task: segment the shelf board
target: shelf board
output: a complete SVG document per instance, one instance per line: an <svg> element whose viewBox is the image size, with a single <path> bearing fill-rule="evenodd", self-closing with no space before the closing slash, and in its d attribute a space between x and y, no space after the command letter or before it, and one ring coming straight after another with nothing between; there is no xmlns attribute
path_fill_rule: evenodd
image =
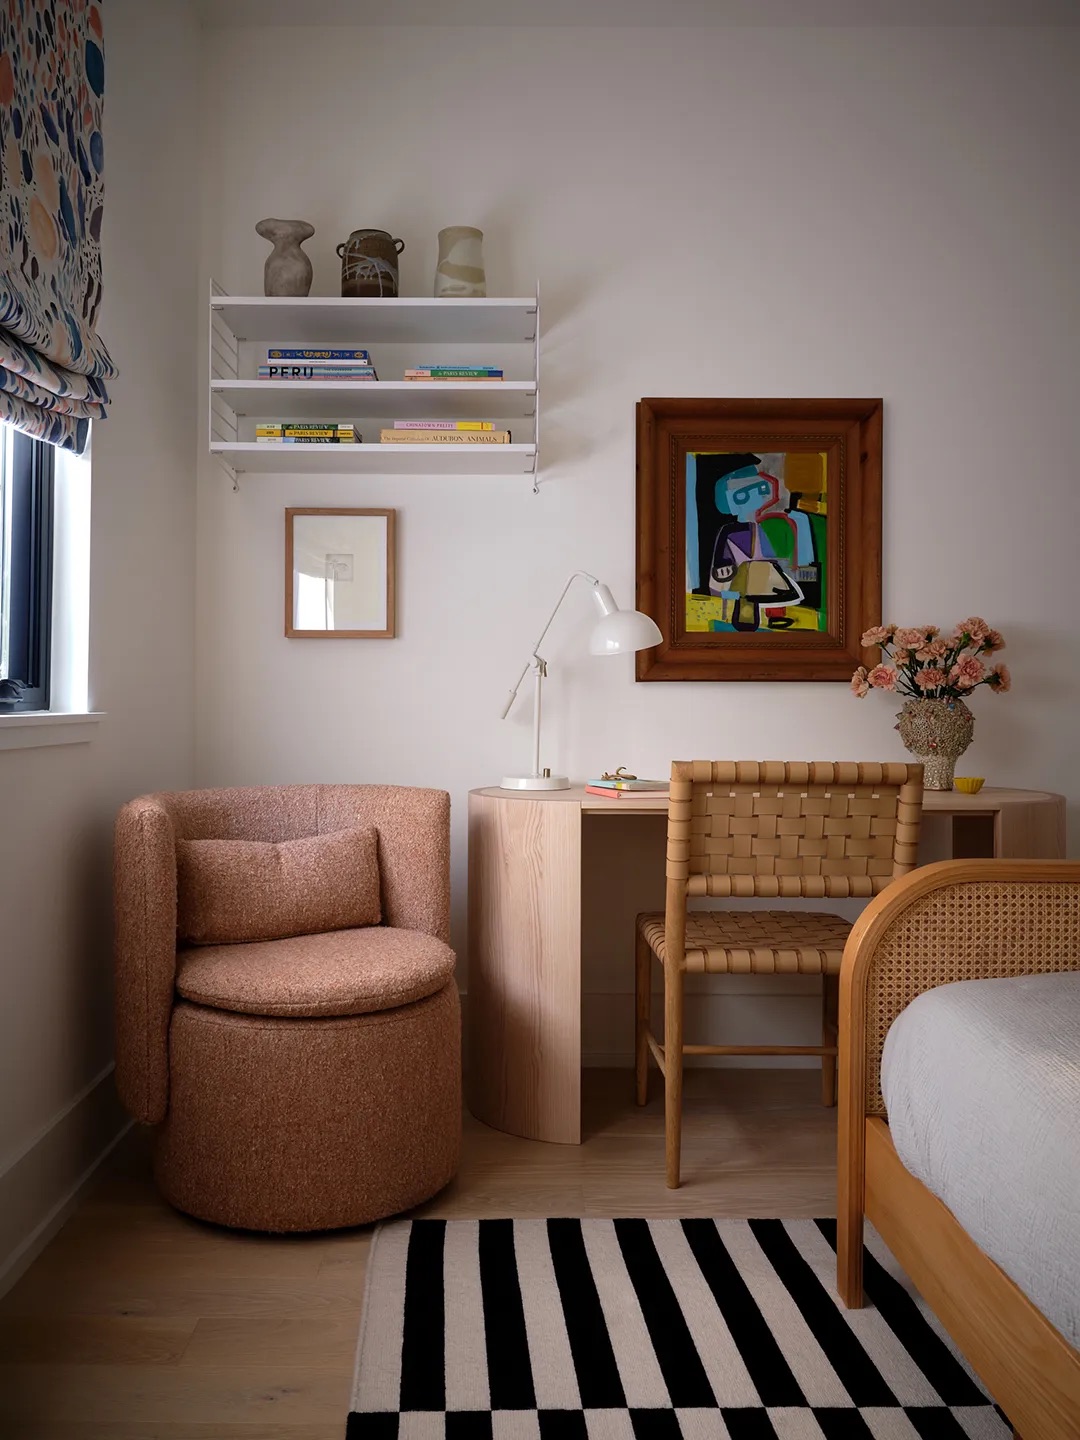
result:
<svg viewBox="0 0 1080 1440"><path fill-rule="evenodd" d="M213 295L210 308L221 315L237 339L312 346L342 344L361 346L377 343L524 343L535 339L537 304L536 297L512 298L442 299L415 297L356 299L329 296L281 297Z"/></svg>
<svg viewBox="0 0 1080 1440"><path fill-rule="evenodd" d="M535 461L535 446L531 444L488 445L406 444L294 445L272 442L213 442L210 451L236 471L289 474L348 474L352 473L456 475L532 474Z"/></svg>
<svg viewBox="0 0 1080 1440"><path fill-rule="evenodd" d="M256 417L325 418L339 419L373 415L387 418L476 419L507 419L529 417L534 413L537 387L532 381L469 382L461 385L443 382L380 381L376 382L241 380L212 380L211 393L219 395L237 414Z"/></svg>

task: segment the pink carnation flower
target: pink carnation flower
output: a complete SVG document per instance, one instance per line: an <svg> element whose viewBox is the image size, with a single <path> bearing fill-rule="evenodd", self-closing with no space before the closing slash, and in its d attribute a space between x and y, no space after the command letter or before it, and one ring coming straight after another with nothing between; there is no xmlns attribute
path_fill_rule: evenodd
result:
<svg viewBox="0 0 1080 1440"><path fill-rule="evenodd" d="M934 639L916 651L916 658L921 661L942 659L947 652L948 647L945 641L938 639Z"/></svg>
<svg viewBox="0 0 1080 1440"><path fill-rule="evenodd" d="M867 679L869 686L889 691L895 691L897 687L897 678L895 670L889 666L879 663L868 672Z"/></svg>
<svg viewBox="0 0 1080 1440"><path fill-rule="evenodd" d="M940 634L940 627L934 626L924 627L926 637L928 641L932 639Z"/></svg>
<svg viewBox="0 0 1080 1440"><path fill-rule="evenodd" d="M878 625L870 628L862 635L860 642L862 647L867 648L884 644L891 638L895 627Z"/></svg>
<svg viewBox="0 0 1080 1440"><path fill-rule="evenodd" d="M949 673L949 680L960 689L972 689L985 678L985 668L982 662L973 656L969 656L960 660L954 665Z"/></svg>
<svg viewBox="0 0 1080 1440"><path fill-rule="evenodd" d="M997 693L1008 692L1011 688L1011 677L1008 667L1004 664L999 664L993 668L987 678L993 690Z"/></svg>
<svg viewBox="0 0 1080 1440"><path fill-rule="evenodd" d="M892 656L894 664L898 667L906 666L910 661L912 657L912 650L904 648L895 649Z"/></svg>
<svg viewBox="0 0 1080 1440"><path fill-rule="evenodd" d="M981 653L993 653L1005 647L1004 639L999 631L991 629L983 641L981 648Z"/></svg>
<svg viewBox="0 0 1080 1440"><path fill-rule="evenodd" d="M974 642L981 642L990 634L990 627L985 620L979 617L969 617L958 626L958 631L967 633Z"/></svg>
<svg viewBox="0 0 1080 1440"><path fill-rule="evenodd" d="M898 629L895 633L895 644L911 650L918 649L924 642L926 638L926 627L909 627Z"/></svg>
<svg viewBox="0 0 1080 1440"><path fill-rule="evenodd" d="M948 678L943 670L937 667L926 667L915 674L915 683L921 690L927 690L939 688L947 684Z"/></svg>
<svg viewBox="0 0 1080 1440"><path fill-rule="evenodd" d="M869 687L866 667L860 665L853 674L851 681L851 690L858 698L862 698L868 693Z"/></svg>

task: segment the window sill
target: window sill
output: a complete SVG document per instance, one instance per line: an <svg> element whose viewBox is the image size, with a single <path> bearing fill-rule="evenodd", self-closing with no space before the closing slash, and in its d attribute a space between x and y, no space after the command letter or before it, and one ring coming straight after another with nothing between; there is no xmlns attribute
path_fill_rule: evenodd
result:
<svg viewBox="0 0 1080 1440"><path fill-rule="evenodd" d="M94 738L97 726L105 716L105 712L62 712L24 711L0 714L0 751L4 750L88 743Z"/></svg>

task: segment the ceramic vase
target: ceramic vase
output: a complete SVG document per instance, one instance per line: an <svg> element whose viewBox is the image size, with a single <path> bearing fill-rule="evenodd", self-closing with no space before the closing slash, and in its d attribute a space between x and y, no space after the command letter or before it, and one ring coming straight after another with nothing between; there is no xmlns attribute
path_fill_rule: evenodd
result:
<svg viewBox="0 0 1080 1440"><path fill-rule="evenodd" d="M342 262L341 291L343 297L356 298L392 298L397 296L399 279L398 257L405 247L405 241L393 237L385 230L367 228L354 230L347 240L338 244L336 251Z"/></svg>
<svg viewBox="0 0 1080 1440"><path fill-rule="evenodd" d="M905 746L924 765L924 787L929 790L952 791L956 760L969 746L973 737L974 717L964 702L958 699L908 699L898 714L896 727Z"/></svg>
<svg viewBox="0 0 1080 1440"><path fill-rule="evenodd" d="M258 222L255 228L258 234L272 243L274 248L266 260L264 270L264 292L266 296L308 296L313 276L311 261L301 247L302 242L315 234L314 227L305 221L268 218Z"/></svg>
<svg viewBox="0 0 1080 1440"><path fill-rule="evenodd" d="M453 226L442 229L438 234L439 254L435 278L434 292L435 298L456 297L483 297L487 294L482 252L483 232L477 228L465 226Z"/></svg>

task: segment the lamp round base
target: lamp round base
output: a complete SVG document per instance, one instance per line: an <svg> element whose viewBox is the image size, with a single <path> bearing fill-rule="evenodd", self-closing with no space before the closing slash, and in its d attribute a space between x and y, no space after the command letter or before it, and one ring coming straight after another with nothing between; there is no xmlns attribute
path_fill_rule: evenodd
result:
<svg viewBox="0 0 1080 1440"><path fill-rule="evenodd" d="M570 788L570 782L567 776L504 776L500 783L500 788L509 790L522 791L542 791L561 790Z"/></svg>

